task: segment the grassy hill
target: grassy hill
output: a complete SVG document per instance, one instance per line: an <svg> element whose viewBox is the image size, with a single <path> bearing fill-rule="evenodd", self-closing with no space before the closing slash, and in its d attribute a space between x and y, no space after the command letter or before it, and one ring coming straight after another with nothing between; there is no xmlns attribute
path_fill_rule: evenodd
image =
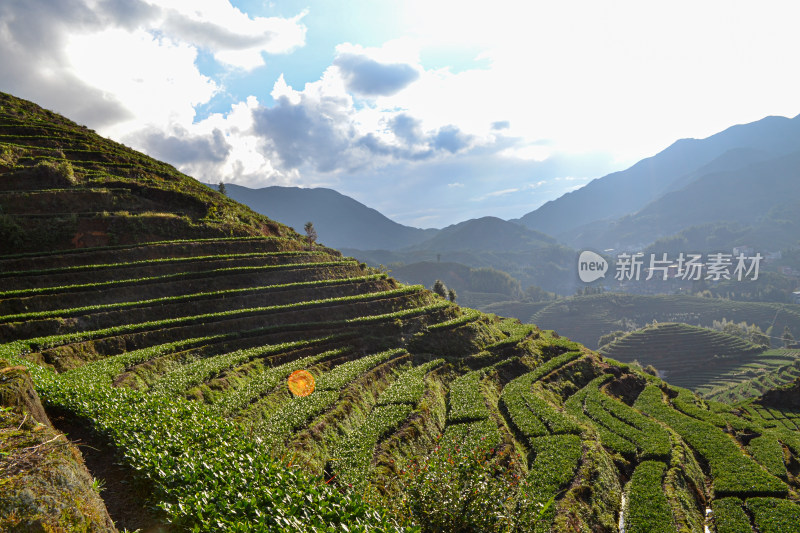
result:
<svg viewBox="0 0 800 533"><path fill-rule="evenodd" d="M148 241L253 236L289 237L296 235L293 231L217 193L166 164L97 135L92 131L25 101L0 92L0 173L0 249L5 255L33 251L130 244Z"/></svg>
<svg viewBox="0 0 800 533"><path fill-rule="evenodd" d="M87 203L80 218L109 222L91 245L74 237L82 231L70 225L62 237L42 238L0 255L0 359L26 367L55 427L81 440L91 474L105 481L101 494L117 526L150 531L334 531L415 531L618 531L701 531L737 520L743 531L766 531L775 520L791 523L798 511L796 467L800 454L795 430L767 431L741 411L701 400L629 365L618 363L552 332L452 305L419 286L407 286L325 247L310 248L298 235L168 170L156 174L158 163L83 131L104 165L93 174L70 159L79 186L93 189L91 179L117 183L108 201L128 212L107 211L102 203ZM26 154L0 170L0 182L7 193L39 192L12 220L27 236L36 234L24 217L74 186L61 181L33 180L36 165L66 166L68 151L58 147L61 132L70 143L74 126L26 102L3 95L0 126L19 128L16 137L2 137L0 147ZM5 430L0 435L0 529L58 526L58 507L33 506L35 485L25 481L28 447L16 445ZM174 225L131 222L139 216L129 209L140 198L159 198L167 190L197 209L179 216L169 200L158 200L157 220L178 220ZM315 378L315 390L306 396L292 396L286 378L304 369ZM3 428L14 429L5 417L25 418L25 408L3 401ZM50 132L46 152L39 145L27 122ZM130 157L146 180L115 164ZM212 207L236 217L209 216Z"/></svg>

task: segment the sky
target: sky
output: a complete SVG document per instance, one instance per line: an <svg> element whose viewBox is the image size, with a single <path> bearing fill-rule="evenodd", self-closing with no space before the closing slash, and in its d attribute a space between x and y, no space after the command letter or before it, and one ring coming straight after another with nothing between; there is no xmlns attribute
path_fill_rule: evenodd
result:
<svg viewBox="0 0 800 533"><path fill-rule="evenodd" d="M234 183L254 188L275 185L334 188L402 223L419 227L440 227L485 215L514 219L611 171L621 170L683 138L704 138L731 126L773 115L793 117L800 114L800 72L796 67L799 36L800 3L793 1L583 1L319 0L1 0L0 5L0 90L42 105L115 140L166 161L202 181Z"/></svg>

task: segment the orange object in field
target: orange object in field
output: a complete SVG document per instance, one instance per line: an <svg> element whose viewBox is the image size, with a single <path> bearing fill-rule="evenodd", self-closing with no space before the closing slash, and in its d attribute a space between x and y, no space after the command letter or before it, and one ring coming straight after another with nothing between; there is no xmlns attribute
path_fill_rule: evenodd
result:
<svg viewBox="0 0 800 533"><path fill-rule="evenodd" d="M296 370L288 377L288 385L289 389L294 396L302 397L307 396L313 392L315 388L315 381L312 374L305 370Z"/></svg>

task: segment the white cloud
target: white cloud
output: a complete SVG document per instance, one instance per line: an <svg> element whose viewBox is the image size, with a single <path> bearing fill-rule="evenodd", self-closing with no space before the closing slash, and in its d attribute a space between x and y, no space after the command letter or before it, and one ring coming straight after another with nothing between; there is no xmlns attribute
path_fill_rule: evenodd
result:
<svg viewBox="0 0 800 533"><path fill-rule="evenodd" d="M195 115L195 106L208 101L219 88L217 84L200 73L194 63L198 51L189 44L164 37L155 37L143 28L132 32L119 28L113 28L94 33L74 34L68 37L65 47L70 72L94 87L113 95L133 116L130 121L118 123L102 132L118 138L133 130L148 126L165 130L175 123L185 127L190 126Z"/></svg>
<svg viewBox="0 0 800 533"><path fill-rule="evenodd" d="M300 22L308 11L304 11L292 18L266 17L256 17L252 18L233 6L226 0L208 0L203 2L179 0L159 0L151 4L164 8L164 16L160 25L164 31L192 45L212 51L218 61L236 67L248 70L264 65L262 53L275 54L286 54L305 44L306 27Z"/></svg>
<svg viewBox="0 0 800 533"><path fill-rule="evenodd" d="M449 188L463 188L465 185L462 183L458 182L454 182L452 183L448 183L447 186Z"/></svg>

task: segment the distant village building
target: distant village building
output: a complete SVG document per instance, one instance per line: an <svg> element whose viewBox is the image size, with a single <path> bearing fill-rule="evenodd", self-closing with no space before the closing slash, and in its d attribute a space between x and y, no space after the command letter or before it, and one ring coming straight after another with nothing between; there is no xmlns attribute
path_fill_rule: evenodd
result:
<svg viewBox="0 0 800 533"><path fill-rule="evenodd" d="M800 290L793 292L794 302L795 303L800 304Z"/></svg>
<svg viewBox="0 0 800 533"><path fill-rule="evenodd" d="M754 251L753 246L738 246L733 248L732 250L734 257L738 257L741 253L748 257L753 255Z"/></svg>

